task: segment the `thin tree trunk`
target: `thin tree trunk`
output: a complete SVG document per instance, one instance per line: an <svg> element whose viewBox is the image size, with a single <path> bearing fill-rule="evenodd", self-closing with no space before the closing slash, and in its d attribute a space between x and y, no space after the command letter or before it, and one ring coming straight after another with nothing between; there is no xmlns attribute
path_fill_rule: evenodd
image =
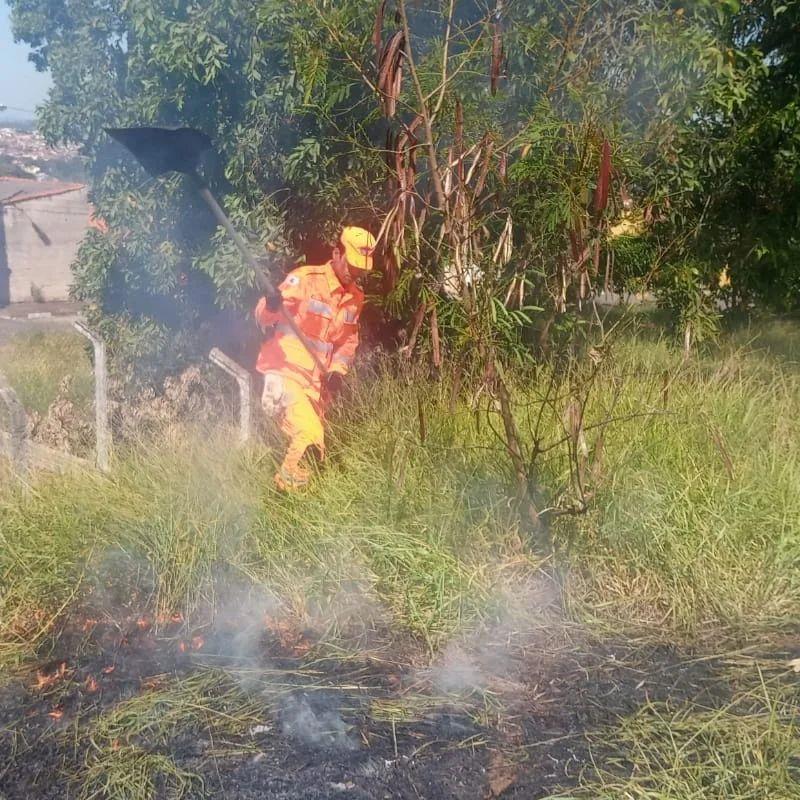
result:
<svg viewBox="0 0 800 800"><path fill-rule="evenodd" d="M513 415L511 399L507 388L494 363L492 368L496 390L500 406L500 411L505 433L507 447L515 474L518 490L518 497L533 531L537 533L541 532L541 519L530 490L530 485L525 460L523 456L516 424Z"/></svg>

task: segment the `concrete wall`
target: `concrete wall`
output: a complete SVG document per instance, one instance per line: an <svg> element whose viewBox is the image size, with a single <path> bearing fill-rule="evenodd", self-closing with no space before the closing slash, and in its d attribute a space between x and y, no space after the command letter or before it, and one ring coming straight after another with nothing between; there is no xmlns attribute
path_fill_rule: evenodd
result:
<svg viewBox="0 0 800 800"><path fill-rule="evenodd" d="M0 305L10 302L26 302L42 298L47 301L68 299L72 278L70 267L88 226L90 211L86 187L58 195L36 198L15 204L2 206L2 220L0 224Z"/></svg>
<svg viewBox="0 0 800 800"><path fill-rule="evenodd" d="M5 235L4 213L2 208L0 208L0 308L7 305L10 301L10 271L8 267L7 258Z"/></svg>

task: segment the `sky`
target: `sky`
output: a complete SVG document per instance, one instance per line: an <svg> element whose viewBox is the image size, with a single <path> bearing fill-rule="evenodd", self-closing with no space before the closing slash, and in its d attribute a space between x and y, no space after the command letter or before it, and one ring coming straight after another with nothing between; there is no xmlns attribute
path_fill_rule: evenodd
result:
<svg viewBox="0 0 800 800"><path fill-rule="evenodd" d="M0 104L31 111L44 100L50 84L49 74L37 72L32 64L27 59L29 49L25 44L14 44L9 17L10 11L5 0L0 0ZM0 121L11 116L11 112L0 112ZM33 115L14 112L14 118Z"/></svg>

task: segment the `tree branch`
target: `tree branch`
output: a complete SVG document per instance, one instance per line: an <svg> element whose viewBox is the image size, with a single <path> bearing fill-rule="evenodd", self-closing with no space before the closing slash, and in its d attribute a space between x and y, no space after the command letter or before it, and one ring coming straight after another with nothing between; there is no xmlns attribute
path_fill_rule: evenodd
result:
<svg viewBox="0 0 800 800"><path fill-rule="evenodd" d="M406 57L409 64L409 68L420 105L420 113L422 117L426 133L428 152L432 178L439 208L443 213L447 214L447 204L438 163L432 128L431 119L416 67L414 58L405 0L398 0L398 6L402 21L406 44Z"/></svg>
<svg viewBox="0 0 800 800"><path fill-rule="evenodd" d="M442 67L442 76L439 97L433 112L434 117L437 115L443 103L448 82L447 71L448 73L448 58L450 41L454 11L455 4L455 0L450 0L450 4L443 48Z"/></svg>

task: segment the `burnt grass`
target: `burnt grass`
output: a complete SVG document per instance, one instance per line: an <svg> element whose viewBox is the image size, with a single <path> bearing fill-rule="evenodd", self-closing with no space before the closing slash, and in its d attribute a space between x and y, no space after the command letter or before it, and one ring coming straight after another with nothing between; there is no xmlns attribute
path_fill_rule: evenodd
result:
<svg viewBox="0 0 800 800"><path fill-rule="evenodd" d="M301 633L264 630L246 659L246 673L257 676L260 666L281 677L282 693L264 702L263 722L236 736L219 737L201 727L175 732L168 744L136 742L143 749L168 755L179 768L200 776L187 797L250 799L377 798L539 798L575 786L582 772L593 768L588 741L649 702L664 700L719 706L731 696L719 659L680 651L669 645L594 638L557 628L522 637L482 643L466 671L448 669L448 694L437 683L437 668L427 669L398 657L316 658ZM242 657L231 658L231 631L206 631L202 644L178 621L155 628L132 619L127 623L66 624L51 640L40 662L18 672L0 688L0 800L80 798L82 774L94 751L87 735L93 721L125 700L160 689L211 667L235 674L242 666ZM433 699L417 714L392 720L372 713L374 701L401 702L418 697ZM259 696L258 680L240 690ZM169 797L166 787L157 796Z"/></svg>

